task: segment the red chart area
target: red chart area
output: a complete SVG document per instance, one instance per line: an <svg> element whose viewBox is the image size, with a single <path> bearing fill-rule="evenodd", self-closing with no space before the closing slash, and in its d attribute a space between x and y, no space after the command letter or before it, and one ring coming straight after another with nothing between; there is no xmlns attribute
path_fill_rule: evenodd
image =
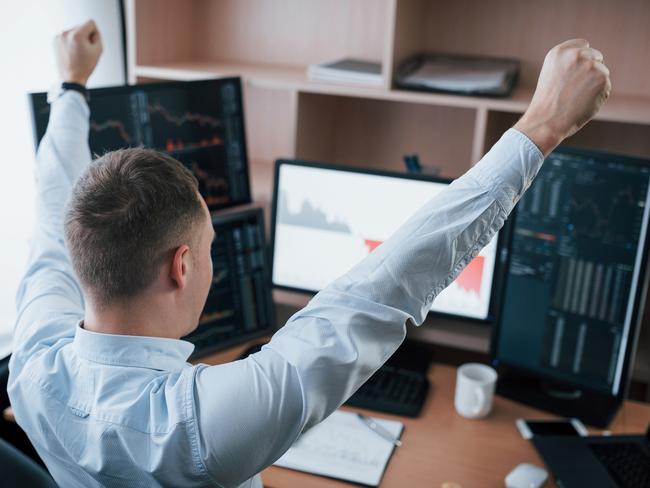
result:
<svg viewBox="0 0 650 488"><path fill-rule="evenodd" d="M368 249L369 254L371 252L379 246L382 242L383 241L365 239L364 242Z"/></svg>
<svg viewBox="0 0 650 488"><path fill-rule="evenodd" d="M458 277L455 282L458 286L467 292L473 292L480 295L485 261L484 256L476 256L467 266ZM369 253L375 250L383 241L364 239L364 243L367 248Z"/></svg>
<svg viewBox="0 0 650 488"><path fill-rule="evenodd" d="M455 281L457 285L467 291L472 291L480 295L485 259L483 256L476 256L461 273Z"/></svg>

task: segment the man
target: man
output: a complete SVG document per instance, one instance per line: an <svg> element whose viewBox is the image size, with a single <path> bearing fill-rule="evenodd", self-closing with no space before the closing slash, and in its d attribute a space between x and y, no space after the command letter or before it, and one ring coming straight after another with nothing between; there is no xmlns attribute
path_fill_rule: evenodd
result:
<svg viewBox="0 0 650 488"><path fill-rule="evenodd" d="M306 308L295 314L262 351L246 359L221 366L191 365L186 362L193 345L178 339L195 328L211 282L210 246L213 236L209 215L192 176L177 161L153 151L134 149L108 153L91 164L87 142L89 111L81 91L97 62L102 49L100 35L92 21L59 36L56 41L58 64L63 80L72 83L52 105L49 127L37 154L38 224L27 272L17 295L18 313L9 389L16 416L56 480L64 487L115 486L262 486L258 473L282 455L303 431L329 416L390 356L404 339L406 321L421 325L433 300L496 233L552 149L590 120L610 93L609 75L601 54L582 40L568 41L552 49L546 57L530 108L477 165L427 204L367 258L316 296Z"/></svg>

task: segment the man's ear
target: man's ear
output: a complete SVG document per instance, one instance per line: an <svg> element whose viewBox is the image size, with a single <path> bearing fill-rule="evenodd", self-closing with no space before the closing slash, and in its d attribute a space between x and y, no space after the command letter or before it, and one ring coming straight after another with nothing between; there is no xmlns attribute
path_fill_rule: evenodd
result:
<svg viewBox="0 0 650 488"><path fill-rule="evenodd" d="M181 289L185 287L187 282L187 261L189 258L189 246L184 244L175 250L170 271L170 277L177 287Z"/></svg>

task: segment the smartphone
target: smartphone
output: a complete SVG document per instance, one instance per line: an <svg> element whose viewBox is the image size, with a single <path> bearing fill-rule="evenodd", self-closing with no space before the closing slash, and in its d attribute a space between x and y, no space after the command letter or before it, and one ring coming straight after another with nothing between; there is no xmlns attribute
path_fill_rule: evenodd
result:
<svg viewBox="0 0 650 488"><path fill-rule="evenodd" d="M515 423L517 428L524 439L530 439L535 436L588 436L587 430L583 423L577 419L573 418L571 419L556 421L533 421L521 419L517 419Z"/></svg>

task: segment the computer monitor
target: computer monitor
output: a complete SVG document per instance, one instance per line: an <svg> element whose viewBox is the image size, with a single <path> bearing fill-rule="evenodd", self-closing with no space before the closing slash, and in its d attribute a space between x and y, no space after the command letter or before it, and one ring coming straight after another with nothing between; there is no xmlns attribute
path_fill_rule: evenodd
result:
<svg viewBox="0 0 650 488"><path fill-rule="evenodd" d="M626 391L647 288L648 216L650 209L650 161L616 155L560 147L548 157L535 181L516 208L502 305L492 342L493 363L501 370L499 391L505 395L568 416L574 416L592 424L603 426L608 423Z"/></svg>
<svg viewBox="0 0 650 488"><path fill-rule="evenodd" d="M90 126L89 143L92 154L98 155L121 148L142 146L167 152L189 167L199 181L199 189L210 209L215 210L234 205L250 203L250 193L240 78L226 78L215 80L146 84L95 89L90 89ZM49 117L50 107L45 93L34 93L30 95L35 140L37 145L45 133Z"/></svg>
<svg viewBox="0 0 650 488"><path fill-rule="evenodd" d="M272 333L275 328L275 317L270 284L270 276L266 252L263 212L257 208L218 215L213 215L213 226L216 236L211 251L213 266L213 280L205 306L197 329L183 338L195 344L194 357L204 355L209 352L229 347L234 344Z"/></svg>
<svg viewBox="0 0 650 488"><path fill-rule="evenodd" d="M447 187L450 181L427 176L379 171L289 160L278 160L276 165L272 226L273 258L272 279L274 286L310 293L317 292L347 271L371 252L432 197ZM498 244L496 236L467 267L455 281L436 298L431 310L438 313L485 321L490 319Z"/></svg>

